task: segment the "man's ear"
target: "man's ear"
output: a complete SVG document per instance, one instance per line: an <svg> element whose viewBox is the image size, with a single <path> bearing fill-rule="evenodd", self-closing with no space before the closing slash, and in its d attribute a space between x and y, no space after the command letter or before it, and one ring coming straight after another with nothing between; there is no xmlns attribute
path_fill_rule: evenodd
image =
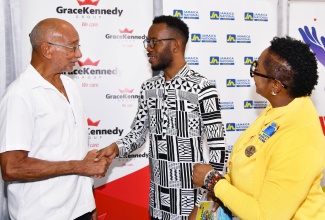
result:
<svg viewBox="0 0 325 220"><path fill-rule="evenodd" d="M40 49L42 54L45 58L50 59L52 58L52 52L51 47L50 45L46 43L42 43L42 44Z"/></svg>
<svg viewBox="0 0 325 220"><path fill-rule="evenodd" d="M175 39L174 44L173 52L176 53L181 49L180 47L181 43L180 40L176 40Z"/></svg>

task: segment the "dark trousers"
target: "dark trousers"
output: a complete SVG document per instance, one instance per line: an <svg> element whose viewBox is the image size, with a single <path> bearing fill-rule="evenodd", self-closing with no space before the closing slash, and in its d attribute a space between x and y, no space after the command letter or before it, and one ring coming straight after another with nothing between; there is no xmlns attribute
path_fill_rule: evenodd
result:
<svg viewBox="0 0 325 220"><path fill-rule="evenodd" d="M75 219L76 220L91 220L91 213L89 213L91 212L87 213Z"/></svg>

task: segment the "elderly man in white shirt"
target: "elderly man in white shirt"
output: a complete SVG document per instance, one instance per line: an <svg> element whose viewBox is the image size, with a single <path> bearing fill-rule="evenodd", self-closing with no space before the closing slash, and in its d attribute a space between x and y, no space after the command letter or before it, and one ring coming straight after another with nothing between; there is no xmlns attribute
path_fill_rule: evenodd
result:
<svg viewBox="0 0 325 220"><path fill-rule="evenodd" d="M41 219L88 220L97 218L95 203L92 189L93 181L91 176L98 177L104 176L111 161L107 159L95 161L97 150L88 151L88 139L86 118L78 88L71 79L61 74L64 71L71 71L75 63L82 56L79 46L79 36L72 24L60 19L51 18L40 21L33 29L30 35L30 39L32 46L32 60L26 69L8 88L0 103L0 159L3 179L9 182L8 189L8 206L11 219Z"/></svg>

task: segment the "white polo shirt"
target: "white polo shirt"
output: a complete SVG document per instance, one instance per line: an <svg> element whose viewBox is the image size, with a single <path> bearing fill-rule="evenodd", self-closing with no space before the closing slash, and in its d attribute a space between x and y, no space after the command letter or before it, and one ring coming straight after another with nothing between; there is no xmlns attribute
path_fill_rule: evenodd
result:
<svg viewBox="0 0 325 220"><path fill-rule="evenodd" d="M71 79L61 74L61 79L69 98L70 104L66 99L54 86L46 81L30 64L25 71L9 86L0 103L0 153L8 151L19 150L29 151L29 157L52 161L82 160L86 155L88 151L88 144L87 123L80 95L77 87ZM93 178L76 175L68 175L53 178L41 181L29 182L11 182L8 187L9 212L12 219L32 220L67 220L76 218L95 209L95 204L92 190Z"/></svg>

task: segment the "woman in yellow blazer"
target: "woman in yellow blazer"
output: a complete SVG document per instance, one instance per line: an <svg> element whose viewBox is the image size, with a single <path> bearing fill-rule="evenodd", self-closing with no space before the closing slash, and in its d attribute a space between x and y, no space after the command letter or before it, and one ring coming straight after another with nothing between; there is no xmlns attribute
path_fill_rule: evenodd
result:
<svg viewBox="0 0 325 220"><path fill-rule="evenodd" d="M289 37L280 38L276 37L271 41L271 45L263 51L258 60L251 65L250 74L254 79L257 93L267 99L270 103L251 126L239 137L233 148L228 164L228 172L224 177L207 164L198 164L194 166L193 177L194 184L204 186L240 219L253 220L257 219L282 220L294 219L298 220L325 220L325 194L322 190L320 183L323 176L323 170L325 166L325 142L317 111L309 97L317 84L318 77L316 56L311 51L307 44Z"/></svg>

